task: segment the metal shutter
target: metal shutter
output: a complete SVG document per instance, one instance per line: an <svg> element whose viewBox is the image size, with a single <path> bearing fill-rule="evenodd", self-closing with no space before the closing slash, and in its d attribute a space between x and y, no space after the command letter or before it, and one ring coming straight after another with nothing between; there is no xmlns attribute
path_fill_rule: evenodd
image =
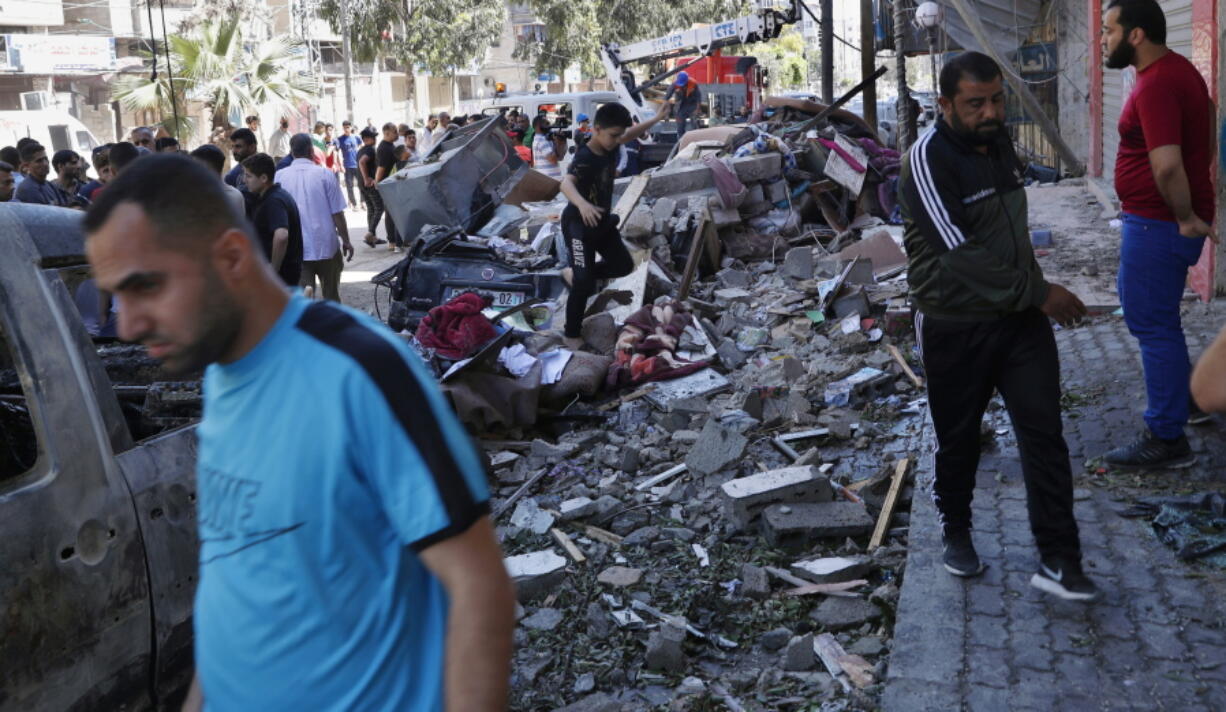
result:
<svg viewBox="0 0 1226 712"><path fill-rule="evenodd" d="M1126 70L1103 69L1102 102L1103 110L1102 133L1103 177L1113 179L1115 161L1118 148L1118 122L1127 94L1135 83L1133 69ZM1172 50L1190 59L1192 55L1192 0L1158 0L1166 16L1167 28L1167 46Z"/></svg>

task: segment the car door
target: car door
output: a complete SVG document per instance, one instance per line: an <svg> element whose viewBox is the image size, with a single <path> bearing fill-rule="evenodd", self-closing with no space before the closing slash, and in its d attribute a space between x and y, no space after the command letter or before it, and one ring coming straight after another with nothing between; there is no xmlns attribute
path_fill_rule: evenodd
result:
<svg viewBox="0 0 1226 712"><path fill-rule="evenodd" d="M102 710L143 709L153 705L149 682L152 661L150 596L143 545L131 496L111 452L111 437L92 389L91 375L78 339L83 329L75 315L62 310L68 292L55 277L41 270L31 231L38 231L40 239L73 238L80 215L45 206L0 206L0 407L0 439L6 460L0 471L0 607L0 710Z"/></svg>

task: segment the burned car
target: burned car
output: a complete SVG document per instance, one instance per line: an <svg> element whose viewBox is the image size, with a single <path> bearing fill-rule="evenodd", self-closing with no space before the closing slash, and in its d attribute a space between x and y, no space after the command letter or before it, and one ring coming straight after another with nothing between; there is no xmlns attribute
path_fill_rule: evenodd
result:
<svg viewBox="0 0 1226 712"><path fill-rule="evenodd" d="M90 287L78 212L47 206L0 203L0 571L0 665L5 670L0 689L0 710L135 710L176 708L192 675L192 612L198 552L195 506L196 421L200 404L198 382L161 382L158 366L137 347L114 343L94 343L72 296Z"/></svg>
<svg viewBox="0 0 1226 712"><path fill-rule="evenodd" d="M489 298L494 309L510 309L530 300L554 300L562 294L564 286L558 270L532 271L524 270L507 262L498 251L480 238L471 237L457 229L428 229L414 244L409 253L401 262L375 276L371 281L390 290L390 302L386 322L395 331L414 330L430 309L466 292L475 292Z"/></svg>

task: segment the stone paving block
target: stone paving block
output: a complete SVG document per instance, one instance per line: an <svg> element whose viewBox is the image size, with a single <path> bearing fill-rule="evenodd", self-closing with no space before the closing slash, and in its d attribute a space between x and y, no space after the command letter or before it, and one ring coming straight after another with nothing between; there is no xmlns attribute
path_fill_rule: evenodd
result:
<svg viewBox="0 0 1226 712"><path fill-rule="evenodd" d="M781 548L805 548L820 539L864 536L872 532L875 522L862 504L844 501L807 503L792 502L767 506L762 513L761 527L765 540L773 546Z"/></svg>
<svg viewBox="0 0 1226 712"><path fill-rule="evenodd" d="M1023 631L1012 631L1008 642L1011 655L1010 662L1012 666L1034 670L1042 671L1051 670L1054 655L1050 648L1050 643L1046 634Z"/></svg>
<svg viewBox="0 0 1226 712"><path fill-rule="evenodd" d="M792 467L768 471L744 478L734 479L724 483L721 487L729 513L741 528L745 528L769 505L784 502L829 502L833 496L828 479L820 475L816 467Z"/></svg>
<svg viewBox="0 0 1226 712"><path fill-rule="evenodd" d="M1136 634L1136 627L1127 608L1121 606L1097 605L1090 608L1088 615L1089 620L1093 622L1096 633L1100 636L1107 636L1124 640L1134 639Z"/></svg>
<svg viewBox="0 0 1226 712"><path fill-rule="evenodd" d="M1047 670L1019 670L1017 682L1009 687L1012 703L1012 709L1029 709L1050 710L1054 708L1059 697L1059 682L1056 674Z"/></svg>
<svg viewBox="0 0 1226 712"><path fill-rule="evenodd" d="M913 679L900 679L891 681L887 684L881 699L881 709L885 712L947 712L960 709L961 701L959 686L947 681L929 681Z"/></svg>
<svg viewBox="0 0 1226 712"><path fill-rule="evenodd" d="M976 614L972 609L971 613L976 617L968 628L968 641L974 645L997 649L1003 649L1007 647L1010 637L1005 624L1007 619L1001 618L992 618ZM970 659L972 666L978 663L972 656Z"/></svg>
<svg viewBox="0 0 1226 712"><path fill-rule="evenodd" d="M999 689L981 686L977 686L970 689L965 698L965 712L998 712L1011 708L1011 693L1006 689Z"/></svg>
<svg viewBox="0 0 1226 712"><path fill-rule="evenodd" d="M979 581L979 585L972 586L967 593L967 610L970 614L978 616L1004 616L1006 612L1004 602L1005 591L1001 587L986 585Z"/></svg>
<svg viewBox="0 0 1226 712"><path fill-rule="evenodd" d="M1009 653L1005 650L980 646L972 642L966 649L966 678L969 685L979 685L998 688L1007 688L1012 674L1009 661Z"/></svg>
<svg viewBox="0 0 1226 712"><path fill-rule="evenodd" d="M1143 622L1138 624L1138 638L1146 654L1152 657L1173 660L1181 660L1187 657L1189 651L1187 646L1179 639L1177 627L1159 625Z"/></svg>

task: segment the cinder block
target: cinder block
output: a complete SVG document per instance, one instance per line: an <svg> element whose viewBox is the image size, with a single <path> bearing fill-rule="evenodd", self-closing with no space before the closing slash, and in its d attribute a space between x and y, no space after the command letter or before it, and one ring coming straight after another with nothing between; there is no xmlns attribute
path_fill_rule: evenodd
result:
<svg viewBox="0 0 1226 712"><path fill-rule="evenodd" d="M816 503L790 503L769 505L762 513L761 527L763 535L767 542L779 548L799 549L806 548L819 539L855 537L870 534L875 523L862 504L843 501L831 501Z"/></svg>
<svg viewBox="0 0 1226 712"><path fill-rule="evenodd" d="M833 496L828 479L820 475L818 469L810 466L785 468L764 472L748 477L731 480L721 486L731 516L738 526L745 528L767 507L773 504L788 502L829 502Z"/></svg>
<svg viewBox="0 0 1226 712"><path fill-rule="evenodd" d="M855 580L865 576L872 568L871 562L865 557L829 557L797 562L791 565L791 572L798 577L817 583L837 583Z"/></svg>
<svg viewBox="0 0 1226 712"><path fill-rule="evenodd" d="M509 575L516 584L517 598L522 602L530 601L546 595L564 579L567 560L551 549L505 558L504 563Z"/></svg>
<svg viewBox="0 0 1226 712"><path fill-rule="evenodd" d="M779 177L782 172L782 156L776 152L767 153L740 157L731 159L732 168L742 183L766 180Z"/></svg>

